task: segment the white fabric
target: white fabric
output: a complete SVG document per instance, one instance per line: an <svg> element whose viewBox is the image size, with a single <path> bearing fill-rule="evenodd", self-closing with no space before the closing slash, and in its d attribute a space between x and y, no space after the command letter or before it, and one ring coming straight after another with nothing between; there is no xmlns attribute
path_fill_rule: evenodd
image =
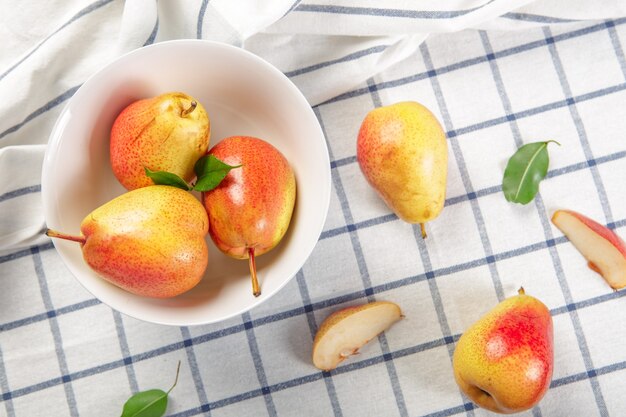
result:
<svg viewBox="0 0 626 417"><path fill-rule="evenodd" d="M579 254L547 224L546 212L562 206L578 208L624 235L626 198L623 191L626 118L624 100L626 31L621 22L590 30L596 24L626 16L626 2L619 0L442 0L438 1L388 0L247 1L117 0L46 2L26 0L0 3L0 355L0 391L11 395L0 403L0 416L115 415L132 390L169 386L176 360L185 359L180 383L172 393L171 414L198 415L215 406L211 415L330 415L339 411L345 416L463 414L465 403L453 382L448 353L453 346L445 337L457 336L483 312L525 280L554 311L557 348L556 387L552 388L534 415L555 416L624 415L625 299L588 270ZM88 77L121 55L149 43L196 37L229 43L255 52L287 74L305 95L322 121L334 164L332 202L323 238L301 274L273 299L245 316L221 324L193 329L159 327L123 317L97 302L74 281L46 239L39 191L42 163L49 134L65 103ZM448 195L450 200L426 244L427 258L411 227L395 219L365 183L354 161L354 136L364 114L374 106L409 99L421 101L434 111L452 135ZM373 298L397 300L406 311L404 326L364 351L363 360L374 358L374 364L345 369L331 378L322 378L309 363L311 330L333 309ZM504 162L520 142L557 138L564 146L551 150L553 174L542 186L542 201L521 208L504 202L498 190ZM564 37L552 51L545 38L578 31L592 35ZM295 310L302 312L283 322L276 314ZM496 61L487 60L487 43L499 55ZM568 94L581 100L574 108L566 105ZM61 384L57 381L68 374L77 380ZM427 75L432 67L441 72L436 79ZM303 304L316 306L305 318ZM275 391L262 395L259 390L268 385ZM136 365L119 362L131 356ZM393 362L380 359L391 351ZM433 270L443 278L429 280ZM252 331L241 323L253 320ZM543 248L533 259L535 244ZM528 53L514 50L524 44ZM429 351L429 343L443 347ZM479 58L480 65L466 64Z"/></svg>

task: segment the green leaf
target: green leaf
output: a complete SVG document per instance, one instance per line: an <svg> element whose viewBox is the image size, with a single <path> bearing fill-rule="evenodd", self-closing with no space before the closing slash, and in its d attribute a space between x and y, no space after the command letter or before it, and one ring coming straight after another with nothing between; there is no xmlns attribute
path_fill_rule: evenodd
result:
<svg viewBox="0 0 626 417"><path fill-rule="evenodd" d="M175 380L173 384L167 392L159 389L153 389L136 393L128 399L124 405L121 417L160 417L164 415L168 404L168 396L171 391L177 384L180 368L180 362L179 360L177 368Z"/></svg>
<svg viewBox="0 0 626 417"><path fill-rule="evenodd" d="M527 144L519 148L516 152L509 160L505 169L502 184L502 189L505 196L506 200L515 203L526 204L533 200L539 188L539 184L545 177L547 173L549 164L549 157L547 149L548 144L552 142L560 145L558 142L551 140L544 142L536 142Z"/></svg>
<svg viewBox="0 0 626 417"><path fill-rule="evenodd" d="M169 172L163 171L152 171L148 168L144 167L145 172L148 177L151 178L156 185L167 185L177 187L187 191L191 189L190 188L186 181L177 175Z"/></svg>
<svg viewBox="0 0 626 417"><path fill-rule="evenodd" d="M196 191L209 191L217 187L230 171L235 168L241 167L241 165L233 166L227 164L221 161L212 155L206 155L197 161L194 167L194 170L198 179L193 188Z"/></svg>
<svg viewBox="0 0 626 417"><path fill-rule="evenodd" d="M137 393L130 398L124 405L123 411L121 417L159 417L163 416L167 408L168 396L166 392L159 389L154 389Z"/></svg>

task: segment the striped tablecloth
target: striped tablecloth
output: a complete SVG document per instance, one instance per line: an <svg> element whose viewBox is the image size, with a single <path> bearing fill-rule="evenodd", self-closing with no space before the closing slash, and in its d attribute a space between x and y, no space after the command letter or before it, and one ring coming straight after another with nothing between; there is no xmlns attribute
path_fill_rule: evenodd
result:
<svg viewBox="0 0 626 417"><path fill-rule="evenodd" d="M451 359L456 340L478 317L522 286L548 306L554 319L555 369L550 391L526 416L626 416L626 292L613 292L550 222L551 213L560 207L580 211L626 236L626 58L626 3L617 0L587 1L442 0L438 2L347 0L249 2L160 0L35 2L0 2L0 416L118 416L127 397L139 390L170 387L178 360L182 362L180 380L171 395L168 416L490 416L461 394L453 379ZM196 37L235 44L258 54L287 74L305 94L323 127L330 151L333 188L327 223L312 256L289 284L269 301L247 313L215 326L169 327L145 323L114 312L83 289L64 266L49 240L42 236L41 165L49 133L62 108L88 76L122 53L162 40ZM435 113L446 129L450 156L446 208L429 226L430 237L424 242L416 228L397 219L367 185L354 158L356 134L364 116L371 108L405 100L421 101ZM374 300L398 302L407 317L333 372L319 372L310 362L312 339L320 322L335 309ZM506 160L522 143L553 139L562 145L551 149L550 170L536 199L525 207L505 202L500 185Z"/></svg>

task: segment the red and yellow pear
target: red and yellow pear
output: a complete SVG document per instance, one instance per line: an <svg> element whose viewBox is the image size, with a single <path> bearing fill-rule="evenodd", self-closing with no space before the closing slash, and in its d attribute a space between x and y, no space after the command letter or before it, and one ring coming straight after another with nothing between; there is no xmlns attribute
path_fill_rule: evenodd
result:
<svg viewBox="0 0 626 417"><path fill-rule="evenodd" d="M520 289L519 294L506 299L484 315L465 332L458 341L453 357L453 368L456 381L463 392L479 406L492 411L506 414L515 413L530 409L539 402L549 388L553 370L553 332L552 319L549 311L543 303Z"/></svg>
<svg viewBox="0 0 626 417"><path fill-rule="evenodd" d="M421 225L422 236L426 237L424 224L436 218L442 210L445 202L447 171L447 146L445 134L438 120L427 108L417 102L402 102L377 108L368 113L361 124L357 140L357 160L366 179L393 212L404 221Z"/></svg>
<svg viewBox="0 0 626 417"><path fill-rule="evenodd" d="M112 126L110 138L110 160L113 172L122 185L130 190L155 184L146 174L144 168L154 171L165 171L174 173L189 183L195 176L193 164L206 153L209 145L210 123L206 111L198 101L184 93L174 92L133 102L120 113Z"/></svg>
<svg viewBox="0 0 626 417"><path fill-rule="evenodd" d="M294 174L287 160L274 146L259 138L243 136L234 136L224 139L212 148L208 153L226 164L239 167L230 171L216 188L203 194L203 202L209 216L210 226L209 232L213 241L222 252L235 259L248 259L250 268L254 297L261 294L256 272L255 258L271 250L281 241L289 226L296 198L296 183Z"/></svg>
<svg viewBox="0 0 626 417"><path fill-rule="evenodd" d="M173 297L192 289L203 277L208 261L208 251L205 238L208 231L208 217L202 205L192 194L171 186L155 185L134 190L121 195L96 209L84 218L81 224L79 236L72 236L52 230L45 232L50 237L76 241L81 245L84 260L96 272L106 280L132 293L143 296L159 298Z"/></svg>
<svg viewBox="0 0 626 417"><path fill-rule="evenodd" d="M590 268L601 275L612 288L616 290L626 287L626 244L614 231L579 213L569 210L558 210L553 214L552 221L565 235L585 258Z"/></svg>

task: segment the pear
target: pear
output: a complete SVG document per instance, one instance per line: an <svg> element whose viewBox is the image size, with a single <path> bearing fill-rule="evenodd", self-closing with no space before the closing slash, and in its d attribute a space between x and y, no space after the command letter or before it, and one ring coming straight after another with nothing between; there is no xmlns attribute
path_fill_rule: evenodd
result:
<svg viewBox="0 0 626 417"><path fill-rule="evenodd" d="M312 356L313 364L319 369L327 371L334 369L344 360L350 356L358 353L359 349L403 317L400 307L396 303L385 301L376 301L370 303L344 308L333 313L324 320L317 331L313 345Z"/></svg>
<svg viewBox="0 0 626 417"><path fill-rule="evenodd" d="M210 124L206 111L198 101L184 93L174 92L133 102L120 113L112 126L110 138L110 160L113 172L122 185L130 190L155 184L146 176L144 167L154 171L165 171L173 173L190 182L195 177L194 166L197 160L205 154L209 146Z"/></svg>
<svg viewBox="0 0 626 417"><path fill-rule="evenodd" d="M240 167L229 172L218 186L212 190L203 193L203 203L209 216L210 226L209 234L220 251L234 259L248 259L254 296L260 296L260 289L256 273L255 257L268 252L278 244L288 229L294 207L296 196L296 183L294 174L287 160L274 146L259 138L242 136L234 136L223 139L208 152L228 165Z"/></svg>
<svg viewBox="0 0 626 417"><path fill-rule="evenodd" d="M569 210L558 210L553 214L552 221L575 246L588 262L589 268L599 273L612 288L616 290L626 287L626 243L612 230L577 212Z"/></svg>
<svg viewBox="0 0 626 417"><path fill-rule="evenodd" d="M517 295L506 299L482 317L465 332L458 341L453 357L453 368L456 381L464 393L479 406L495 412L507 414L520 412L531 408L539 402L549 388L553 370L553 332L552 319L548 309L540 300L525 294L522 287Z"/></svg>
<svg viewBox="0 0 626 417"><path fill-rule="evenodd" d="M401 102L392 105L376 108L368 113L361 124L357 140L357 160L366 179L388 206L398 217L407 222L421 225L422 237L426 237L425 223L437 217L443 209L445 200L447 173L447 147L445 133L435 116L424 106L415 102Z"/></svg>
<svg viewBox="0 0 626 417"><path fill-rule="evenodd" d="M121 195L96 209L84 218L80 226L81 236L73 236L50 230L45 233L51 237L80 242L84 259L89 266L106 280L132 293L143 296L161 298L173 297L193 288L203 277L208 261L208 251L205 238L208 231L208 217L201 203L191 194L175 187L156 185L131 191Z"/></svg>

